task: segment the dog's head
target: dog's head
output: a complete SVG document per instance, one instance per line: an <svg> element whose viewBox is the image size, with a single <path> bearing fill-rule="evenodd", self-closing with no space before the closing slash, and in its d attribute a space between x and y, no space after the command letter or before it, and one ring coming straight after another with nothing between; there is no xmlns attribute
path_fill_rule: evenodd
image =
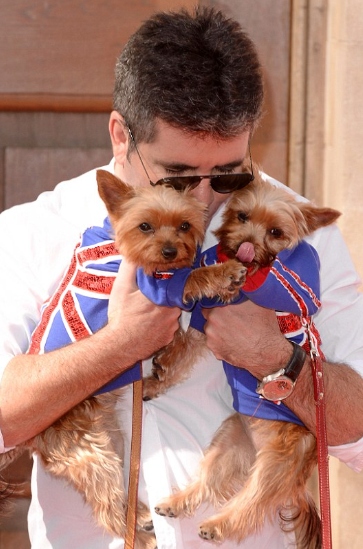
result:
<svg viewBox="0 0 363 549"><path fill-rule="evenodd" d="M256 268L269 265L281 250L294 248L302 238L319 228L333 223L341 213L330 208L320 208L309 203L298 201L292 193L282 188L275 187L261 178L256 169L256 179L245 188L234 193L227 205L221 226L215 233L221 244L222 249L228 257L236 257L245 263L250 264Z"/></svg>
<svg viewBox="0 0 363 549"><path fill-rule="evenodd" d="M155 271L175 268L188 267L193 264L197 247L203 241L206 219L206 207L186 192L180 193L171 188L163 186L151 187L130 187L112 174L104 170L97 170L97 180L99 193L106 206L114 233L115 243L120 254L143 269L147 274L151 274Z"/></svg>

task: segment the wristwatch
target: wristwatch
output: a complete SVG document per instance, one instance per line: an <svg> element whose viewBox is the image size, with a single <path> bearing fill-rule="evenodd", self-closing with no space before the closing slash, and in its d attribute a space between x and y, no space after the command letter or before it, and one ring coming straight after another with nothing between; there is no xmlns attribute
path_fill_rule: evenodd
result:
<svg viewBox="0 0 363 549"><path fill-rule="evenodd" d="M270 401L279 402L290 396L293 391L297 379L303 367L306 357L306 353L302 347L295 343L291 342L293 346L293 353L287 365L279 370L265 377L258 384L256 392L264 398Z"/></svg>

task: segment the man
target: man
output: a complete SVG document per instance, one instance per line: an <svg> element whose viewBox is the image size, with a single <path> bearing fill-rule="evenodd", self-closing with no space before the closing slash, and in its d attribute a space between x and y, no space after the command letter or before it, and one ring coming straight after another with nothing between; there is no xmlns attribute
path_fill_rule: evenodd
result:
<svg viewBox="0 0 363 549"><path fill-rule="evenodd" d="M0 422L4 449L17 445L47 427L69 409L141 359L146 371L150 366L149 356L172 339L181 311L152 305L136 288L135 267L123 261L110 298L108 324L97 333L67 347L41 356L25 355L43 304L53 293L69 261L80 233L90 225L101 225L107 213L97 193L94 171L58 186L53 193L42 194L36 202L5 211L0 218L2 241L1 351ZM148 20L127 44L117 63L114 109L108 122L114 157L108 168L130 185L146 186L165 177L237 173L248 167L250 138L260 117L263 93L260 66L252 43L235 22L214 11L201 9L194 14L159 14ZM175 486L187 484L216 428L232 412L231 397L219 360L245 368L260 379L286 365L291 357L291 345L279 332L274 312L246 303L206 311L206 334L210 354L195 366L191 378L144 406L140 498L152 507ZM329 362L325 365L328 437L332 452L358 471L363 467L363 380L363 331L359 324L363 315L363 301L356 289L359 281L336 226L317 232L308 240L320 253L323 307L316 320ZM79 493L45 473L35 458L32 485L33 498L29 515L29 529L33 549L82 549L123 548L123 540L113 539L97 528ZM179 520L153 516L158 549L192 549L206 546L197 536L199 519L210 510L203 507L195 518ZM293 392L285 402L310 430L315 430L315 409L308 356ZM221 547L280 549L291 545L291 537L282 533L277 520L266 524L262 531L238 545L227 540ZM191 192L208 206L210 223L204 247L215 243L210 231L219 225L220 208L228 195L216 191L206 177ZM127 437L130 437L131 395L129 390L118 406Z"/></svg>

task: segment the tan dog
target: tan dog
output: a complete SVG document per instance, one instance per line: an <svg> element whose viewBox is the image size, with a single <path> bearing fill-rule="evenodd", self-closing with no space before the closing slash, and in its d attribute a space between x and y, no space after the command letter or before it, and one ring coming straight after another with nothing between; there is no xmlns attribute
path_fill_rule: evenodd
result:
<svg viewBox="0 0 363 549"><path fill-rule="evenodd" d="M79 491L90 506L99 525L112 535L124 538L127 501L123 477L123 442L121 430L115 411L116 401L123 392L119 390L93 396L77 405L43 432L13 450L0 457L0 470L5 467L26 449L39 455L45 468L48 472L69 482ZM99 193L106 205L115 235L116 248L124 257L142 267L147 274L152 275L156 272L192 266L198 246L203 240L205 228L205 207L187 193L182 194L166 187L132 189L107 171L99 170L97 176ZM184 290L183 299L189 301L206 295L211 297L217 294L228 302L236 294L245 277L246 269L239 261L234 259L226 264L191 272ZM156 546L149 511L141 502L138 509L138 528L135 547L139 549L151 549ZM0 488L3 510L7 499L11 497L14 487L3 484Z"/></svg>
<svg viewBox="0 0 363 549"><path fill-rule="evenodd" d="M287 422L258 419L235 413L224 421L205 453L197 475L190 485L161 502L155 510L161 515L171 517L193 514L202 502L211 502L219 511L200 525L199 535L204 539L220 542L227 538L240 541L261 529L265 521L279 516L282 529L295 532L298 549L318 549L321 545L320 519L314 503L306 488L306 483L317 462L315 437L305 427ZM223 254L230 258L238 257L249 265L249 275L270 264L281 250L288 248L294 248L304 236L319 228L334 222L340 214L336 211L328 208L318 208L306 202L298 202L292 194L283 189L274 187L257 176L255 181L233 195L226 208L221 226L216 232ZM154 374L156 378L161 371L161 380L158 388L156 379L146 382L145 393L148 397L157 395L178 381L178 371L182 380L186 374L185 369L193 366L184 356L179 358L173 347L169 353L167 347L159 353ZM196 338L199 348L204 338L200 333ZM169 380L169 368L172 372Z"/></svg>

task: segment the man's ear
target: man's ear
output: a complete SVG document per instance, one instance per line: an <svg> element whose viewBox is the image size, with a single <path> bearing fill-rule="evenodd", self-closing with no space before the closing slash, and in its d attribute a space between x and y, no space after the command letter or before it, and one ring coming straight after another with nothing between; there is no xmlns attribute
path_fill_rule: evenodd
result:
<svg viewBox="0 0 363 549"><path fill-rule="evenodd" d="M115 157L117 164L123 166L126 159L127 154L129 145L129 133L124 123L123 117L116 111L112 111L110 116L109 123L109 131L112 145L113 155Z"/></svg>

